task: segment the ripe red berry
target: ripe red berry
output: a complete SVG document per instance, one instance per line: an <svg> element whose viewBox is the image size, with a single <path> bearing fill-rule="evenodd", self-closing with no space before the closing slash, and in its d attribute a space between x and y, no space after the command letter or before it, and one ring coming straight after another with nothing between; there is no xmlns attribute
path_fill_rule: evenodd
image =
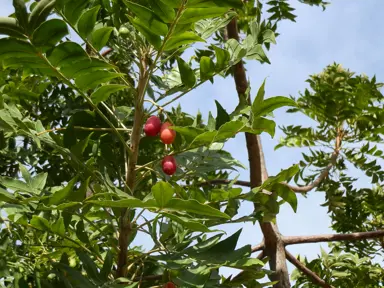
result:
<svg viewBox="0 0 384 288"><path fill-rule="evenodd" d="M160 119L156 116L152 116L148 118L144 126L144 131L146 135L147 136L151 136L151 137L155 136L159 133L162 126L161 123Z"/></svg>
<svg viewBox="0 0 384 288"><path fill-rule="evenodd" d="M162 288L176 288L176 285L172 282L168 282L162 286L164 287Z"/></svg>
<svg viewBox="0 0 384 288"><path fill-rule="evenodd" d="M176 135L176 131L173 130L168 128L168 127L173 125L172 124L168 122L166 122L161 126L160 133L160 137L161 141L165 144L171 144L174 142Z"/></svg>
<svg viewBox="0 0 384 288"><path fill-rule="evenodd" d="M177 168L177 164L175 158L172 156L165 156L162 162L162 169L164 173L170 176L172 175L176 172Z"/></svg>

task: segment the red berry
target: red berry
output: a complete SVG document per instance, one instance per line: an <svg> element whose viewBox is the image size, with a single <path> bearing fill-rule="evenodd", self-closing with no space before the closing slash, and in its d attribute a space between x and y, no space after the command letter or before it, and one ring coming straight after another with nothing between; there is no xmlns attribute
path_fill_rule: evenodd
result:
<svg viewBox="0 0 384 288"><path fill-rule="evenodd" d="M172 282L168 282L162 286L164 287L162 288L176 288L176 285Z"/></svg>
<svg viewBox="0 0 384 288"><path fill-rule="evenodd" d="M151 136L151 137L155 136L159 133L162 126L161 123L160 119L156 116L152 116L148 118L144 126L144 131L146 135L147 136Z"/></svg>
<svg viewBox="0 0 384 288"><path fill-rule="evenodd" d="M170 176L172 175L176 172L177 168L177 164L175 158L172 156L165 156L162 162L162 169L164 173Z"/></svg>
<svg viewBox="0 0 384 288"><path fill-rule="evenodd" d="M160 133L160 137L161 141L165 144L171 144L174 142L176 135L176 131L173 130L168 128L168 127L173 125L172 124L168 122L166 122L161 126Z"/></svg>

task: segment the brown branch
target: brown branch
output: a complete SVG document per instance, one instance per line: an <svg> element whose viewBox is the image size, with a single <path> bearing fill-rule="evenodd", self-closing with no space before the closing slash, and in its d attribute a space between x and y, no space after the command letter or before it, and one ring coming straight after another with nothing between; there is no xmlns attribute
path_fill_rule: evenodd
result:
<svg viewBox="0 0 384 288"><path fill-rule="evenodd" d="M147 63L146 55L142 55L140 59L140 70L135 107L134 121L130 141L130 146L132 153L128 159L128 163L126 163L126 187L130 188L125 190L126 193L133 193L135 184L136 167L139 151L139 145L141 133L144 110L143 109L143 105L146 88L148 82L149 74ZM129 211L127 208L123 208L121 214L120 220L119 249L117 268L117 277L125 277L127 273L126 265L127 266L128 243L132 230L131 224L128 217Z"/></svg>
<svg viewBox="0 0 384 288"><path fill-rule="evenodd" d="M279 282L273 286L276 288L286 288L290 287L289 276L285 257L284 244L282 241L281 236L276 225L271 222L260 222L260 226L264 236L265 247L264 251L265 255L269 257L269 263L270 269L276 271L271 277L272 282L276 280ZM259 135L245 133L250 171L250 187L253 188L260 186L268 177L263 152ZM240 99L245 95L248 88L248 84L243 61L239 61L233 68L234 78L238 95ZM227 26L227 33L228 39L234 39L240 41L239 36L236 18L233 18ZM251 100L248 96L248 104L251 105Z"/></svg>
<svg viewBox="0 0 384 288"><path fill-rule="evenodd" d="M364 232L360 232L344 234L326 234L322 235L300 236L289 236L283 237L283 242L284 240L285 245L302 244L307 243L330 242L337 241L355 241L368 239L372 239L384 236L384 230L378 230L380 231Z"/></svg>
<svg viewBox="0 0 384 288"><path fill-rule="evenodd" d="M332 153L331 160L327 167L323 170L319 176L310 184L305 186L294 186L287 183L285 182L280 183L283 184L290 188L291 190L297 193L306 193L319 186L324 179L328 176L329 172L331 169L335 164L339 153L335 151L336 152ZM220 184L229 184L233 181L225 179L213 179L215 180L210 180L202 183L199 185ZM236 185L247 187L251 187L251 183L247 181L239 180L238 180L233 183Z"/></svg>
<svg viewBox="0 0 384 288"><path fill-rule="evenodd" d="M255 257L260 260L264 258L265 257L264 252L265 251L262 251Z"/></svg>
<svg viewBox="0 0 384 288"><path fill-rule="evenodd" d="M110 48L101 53L101 56L105 57L106 56L112 52L114 51L112 50L114 49Z"/></svg>
<svg viewBox="0 0 384 288"><path fill-rule="evenodd" d="M322 279L315 273L309 269L304 265L295 257L286 250L285 249L286 257L293 265L297 267L298 271L299 270L309 278L313 283L325 288L332 288L334 287L327 283Z"/></svg>
<svg viewBox="0 0 384 288"><path fill-rule="evenodd" d="M264 241L263 241L257 245L253 247L252 246L251 253L253 253L258 251L262 251L265 247Z"/></svg>

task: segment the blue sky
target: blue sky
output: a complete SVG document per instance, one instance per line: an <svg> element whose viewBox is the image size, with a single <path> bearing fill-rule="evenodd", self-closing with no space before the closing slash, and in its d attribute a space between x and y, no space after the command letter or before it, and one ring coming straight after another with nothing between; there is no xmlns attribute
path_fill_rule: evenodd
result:
<svg viewBox="0 0 384 288"><path fill-rule="evenodd" d="M295 23L286 21L280 25L277 42L268 53L272 65L261 65L255 61L247 61L247 75L251 82L253 96L266 76L266 97L296 95L307 87L305 81L311 73L319 73L327 65L335 61L357 73L364 73L370 76L377 75L378 81L384 81L384 58L382 54L384 31L379 28L382 24L382 11L384 7L382 0L361 1L357 0L336 0L323 12L321 8L312 7L302 4L297 1L291 1L293 6L297 9L294 13L298 16ZM305 235L331 233L330 224L326 208L320 207L324 200L324 194L311 191L307 199L299 196L298 211L296 215L288 205L283 206L277 220L280 231L283 235ZM216 112L214 100L218 100L228 111L232 111L237 104L237 96L233 79L229 78L224 79L216 77L214 85L206 83L180 100L181 105L185 111L193 115L199 110L207 120L208 111ZM274 147L282 133L278 131L274 139L266 134L261 135L269 174L273 175L301 160L301 150L293 148L284 148L274 151ZM235 224L226 229L230 234L243 227L238 246L249 244L256 245L263 239L258 224L254 226L250 224ZM239 135L227 143L226 149L244 164L248 164L244 135ZM285 114L282 108L275 113L275 120L278 125L299 124L304 126L309 122L306 118L297 115ZM299 253L311 259L320 253L320 244L308 244L304 245L289 246L288 250L295 255ZM0 11L1 16L5 16L13 12L12 0L2 0ZM240 179L249 180L248 171L240 171ZM242 208L243 213L251 212L252 207L249 203ZM370 186L370 182L362 177L359 186ZM138 239L138 243L144 244L145 239ZM352 170L353 176L362 176ZM327 248L327 244L322 244L323 248Z"/></svg>

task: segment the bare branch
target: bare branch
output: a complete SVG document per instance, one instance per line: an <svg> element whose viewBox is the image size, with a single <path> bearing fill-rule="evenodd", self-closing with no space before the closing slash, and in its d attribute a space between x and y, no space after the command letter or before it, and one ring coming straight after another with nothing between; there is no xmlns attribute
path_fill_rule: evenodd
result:
<svg viewBox="0 0 384 288"><path fill-rule="evenodd" d="M295 257L286 250L285 249L286 257L293 265L297 267L298 271L299 270L308 277L310 278L313 283L318 285L322 287L328 288L332 288L334 287L327 283L322 279L315 273L309 269L304 265Z"/></svg>
<svg viewBox="0 0 384 288"><path fill-rule="evenodd" d="M282 184L286 185L288 187L293 191L297 193L306 193L319 186L322 181L328 176L329 172L335 164L339 153L336 151L332 153L332 154L330 163L328 165L321 173L311 184L304 186L294 186L289 184L285 182L281 183ZM205 182L204 182L199 185L220 184L227 184L231 183L231 180L221 179L214 179L216 180L212 180ZM247 181L239 180L234 182L235 186L236 185L247 187L251 187L251 183Z"/></svg>
<svg viewBox="0 0 384 288"><path fill-rule="evenodd" d="M276 271L269 278L273 281L277 280L279 282L273 286L276 288L286 288L290 287L288 270L286 264L284 244L278 231L277 225L271 222L259 222L262 231L264 236L265 245L264 254L269 257L269 263L271 270ZM250 172L250 187L253 188L260 186L268 177L260 136L248 133L245 133L246 143L248 155ZM247 94L248 86L248 81L245 70L243 61L240 61L233 66L233 75L235 82L237 92L240 99ZM239 41L239 33L237 25L237 19L233 18L227 25L227 33L228 39L234 39ZM248 104L251 105L251 100L248 96Z"/></svg>
<svg viewBox="0 0 384 288"><path fill-rule="evenodd" d="M255 257L260 260L264 258L265 257L264 252L265 251L262 251Z"/></svg>
<svg viewBox="0 0 384 288"><path fill-rule="evenodd" d="M282 238L286 246L287 245L299 244L308 243L328 242L339 241L355 241L359 240L372 239L380 237L384 237L384 230L378 230L380 231L364 232L360 232L344 234L326 234L322 235L300 236L288 236Z"/></svg>
<svg viewBox="0 0 384 288"><path fill-rule="evenodd" d="M105 57L106 56L112 52L113 52L113 49L112 48L108 48L108 49L101 53L101 56Z"/></svg>
<svg viewBox="0 0 384 288"><path fill-rule="evenodd" d="M338 150L336 150L332 153L330 162L328 165L314 181L310 184L306 186L292 186L286 183L285 184L292 190L297 193L306 193L319 186L322 181L328 176L329 172L334 165L335 165L337 158L339 154Z"/></svg>
<svg viewBox="0 0 384 288"><path fill-rule="evenodd" d="M252 246L251 252L253 253L258 251L262 251L265 247L264 241L263 241L257 245L253 247Z"/></svg>

